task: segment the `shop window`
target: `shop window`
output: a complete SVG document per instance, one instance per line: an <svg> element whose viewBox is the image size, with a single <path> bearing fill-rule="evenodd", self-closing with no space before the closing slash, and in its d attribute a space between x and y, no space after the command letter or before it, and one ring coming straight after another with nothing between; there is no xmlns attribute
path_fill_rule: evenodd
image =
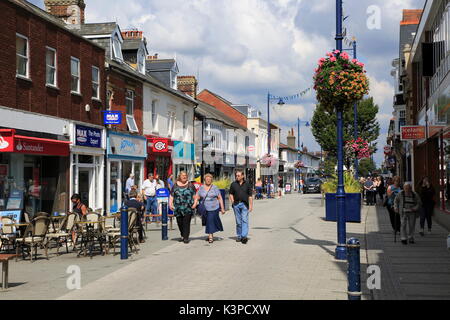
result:
<svg viewBox="0 0 450 320"><path fill-rule="evenodd" d="M24 77L29 78L29 45L28 38L22 35L18 34L16 34L16 75Z"/></svg>
<svg viewBox="0 0 450 320"><path fill-rule="evenodd" d="M89 164L93 164L94 162L94 156L88 155L78 155L78 163Z"/></svg>

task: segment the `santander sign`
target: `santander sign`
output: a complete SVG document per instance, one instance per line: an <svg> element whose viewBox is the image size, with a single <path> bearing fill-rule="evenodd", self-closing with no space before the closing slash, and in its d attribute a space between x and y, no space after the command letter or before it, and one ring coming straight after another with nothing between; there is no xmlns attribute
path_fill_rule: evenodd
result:
<svg viewBox="0 0 450 320"><path fill-rule="evenodd" d="M16 149L18 152L33 153L44 153L44 145L37 143L37 144L21 141L22 140L17 140Z"/></svg>

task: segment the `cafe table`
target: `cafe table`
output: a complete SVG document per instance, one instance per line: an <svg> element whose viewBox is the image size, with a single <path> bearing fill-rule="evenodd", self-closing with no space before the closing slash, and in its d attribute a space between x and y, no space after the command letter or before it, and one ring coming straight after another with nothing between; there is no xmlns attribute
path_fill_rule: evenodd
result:
<svg viewBox="0 0 450 320"><path fill-rule="evenodd" d="M92 254L95 243L95 237L99 236L96 229L95 230L95 225L98 224L104 223L104 221L77 221L76 224L81 228L77 231L80 232L81 237L81 241L80 250L77 256L78 257L80 256L83 251L84 251L84 256L86 256L86 251L89 247L89 254L91 259L93 256ZM103 252L102 250L102 254L104 254Z"/></svg>

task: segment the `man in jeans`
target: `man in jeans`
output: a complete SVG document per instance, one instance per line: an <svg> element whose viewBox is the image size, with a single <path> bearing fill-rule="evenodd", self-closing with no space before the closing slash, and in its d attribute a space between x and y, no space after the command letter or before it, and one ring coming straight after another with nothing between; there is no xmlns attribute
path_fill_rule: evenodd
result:
<svg viewBox="0 0 450 320"><path fill-rule="evenodd" d="M156 191L158 185L152 173L148 173L148 179L144 181L144 182L141 188L145 197L146 201L146 214L149 214L151 211L151 214L156 215L158 214L157 205ZM153 217L152 221L156 221L156 217Z"/></svg>
<svg viewBox="0 0 450 320"><path fill-rule="evenodd" d="M252 188L249 183L245 181L244 172L241 170L236 170L236 181L231 184L230 188L230 192L229 199L232 204L235 215L236 221L237 238L236 241L238 242L242 242L242 244L246 244L248 240L249 222L249 212L252 212L253 208Z"/></svg>

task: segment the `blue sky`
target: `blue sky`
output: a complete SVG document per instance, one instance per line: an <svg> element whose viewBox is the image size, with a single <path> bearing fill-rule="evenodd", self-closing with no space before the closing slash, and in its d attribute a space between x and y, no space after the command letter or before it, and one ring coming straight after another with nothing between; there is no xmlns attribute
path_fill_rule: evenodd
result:
<svg viewBox="0 0 450 320"><path fill-rule="evenodd" d="M98 22L117 21L122 29L137 28L143 30L148 42L148 49L151 54L158 53L161 58L177 58L181 75L198 75L200 90L206 88L237 104L251 104L258 108L267 116L267 92L279 96L292 95L312 86L312 77L318 59L335 46L335 0L312 1L308 0L132 0L122 1L100 0L86 0L86 22ZM392 117L393 80L390 75L392 59L398 57L399 24L402 17L402 9L422 9L426 0L344 0L345 22L348 37L356 36L358 43L358 56L366 65L371 84L371 94L380 108L378 118L382 129L375 160L381 165L389 122ZM296 128L296 119L311 120L316 102L313 90L300 100L280 107L275 104L271 106L271 119L282 127L282 142L284 142L289 128ZM320 150L309 128L301 127L301 141L312 151ZM371 29L366 24L372 17L368 10L372 5L380 11L379 28ZM43 0L30 0L35 4L43 8Z"/></svg>

